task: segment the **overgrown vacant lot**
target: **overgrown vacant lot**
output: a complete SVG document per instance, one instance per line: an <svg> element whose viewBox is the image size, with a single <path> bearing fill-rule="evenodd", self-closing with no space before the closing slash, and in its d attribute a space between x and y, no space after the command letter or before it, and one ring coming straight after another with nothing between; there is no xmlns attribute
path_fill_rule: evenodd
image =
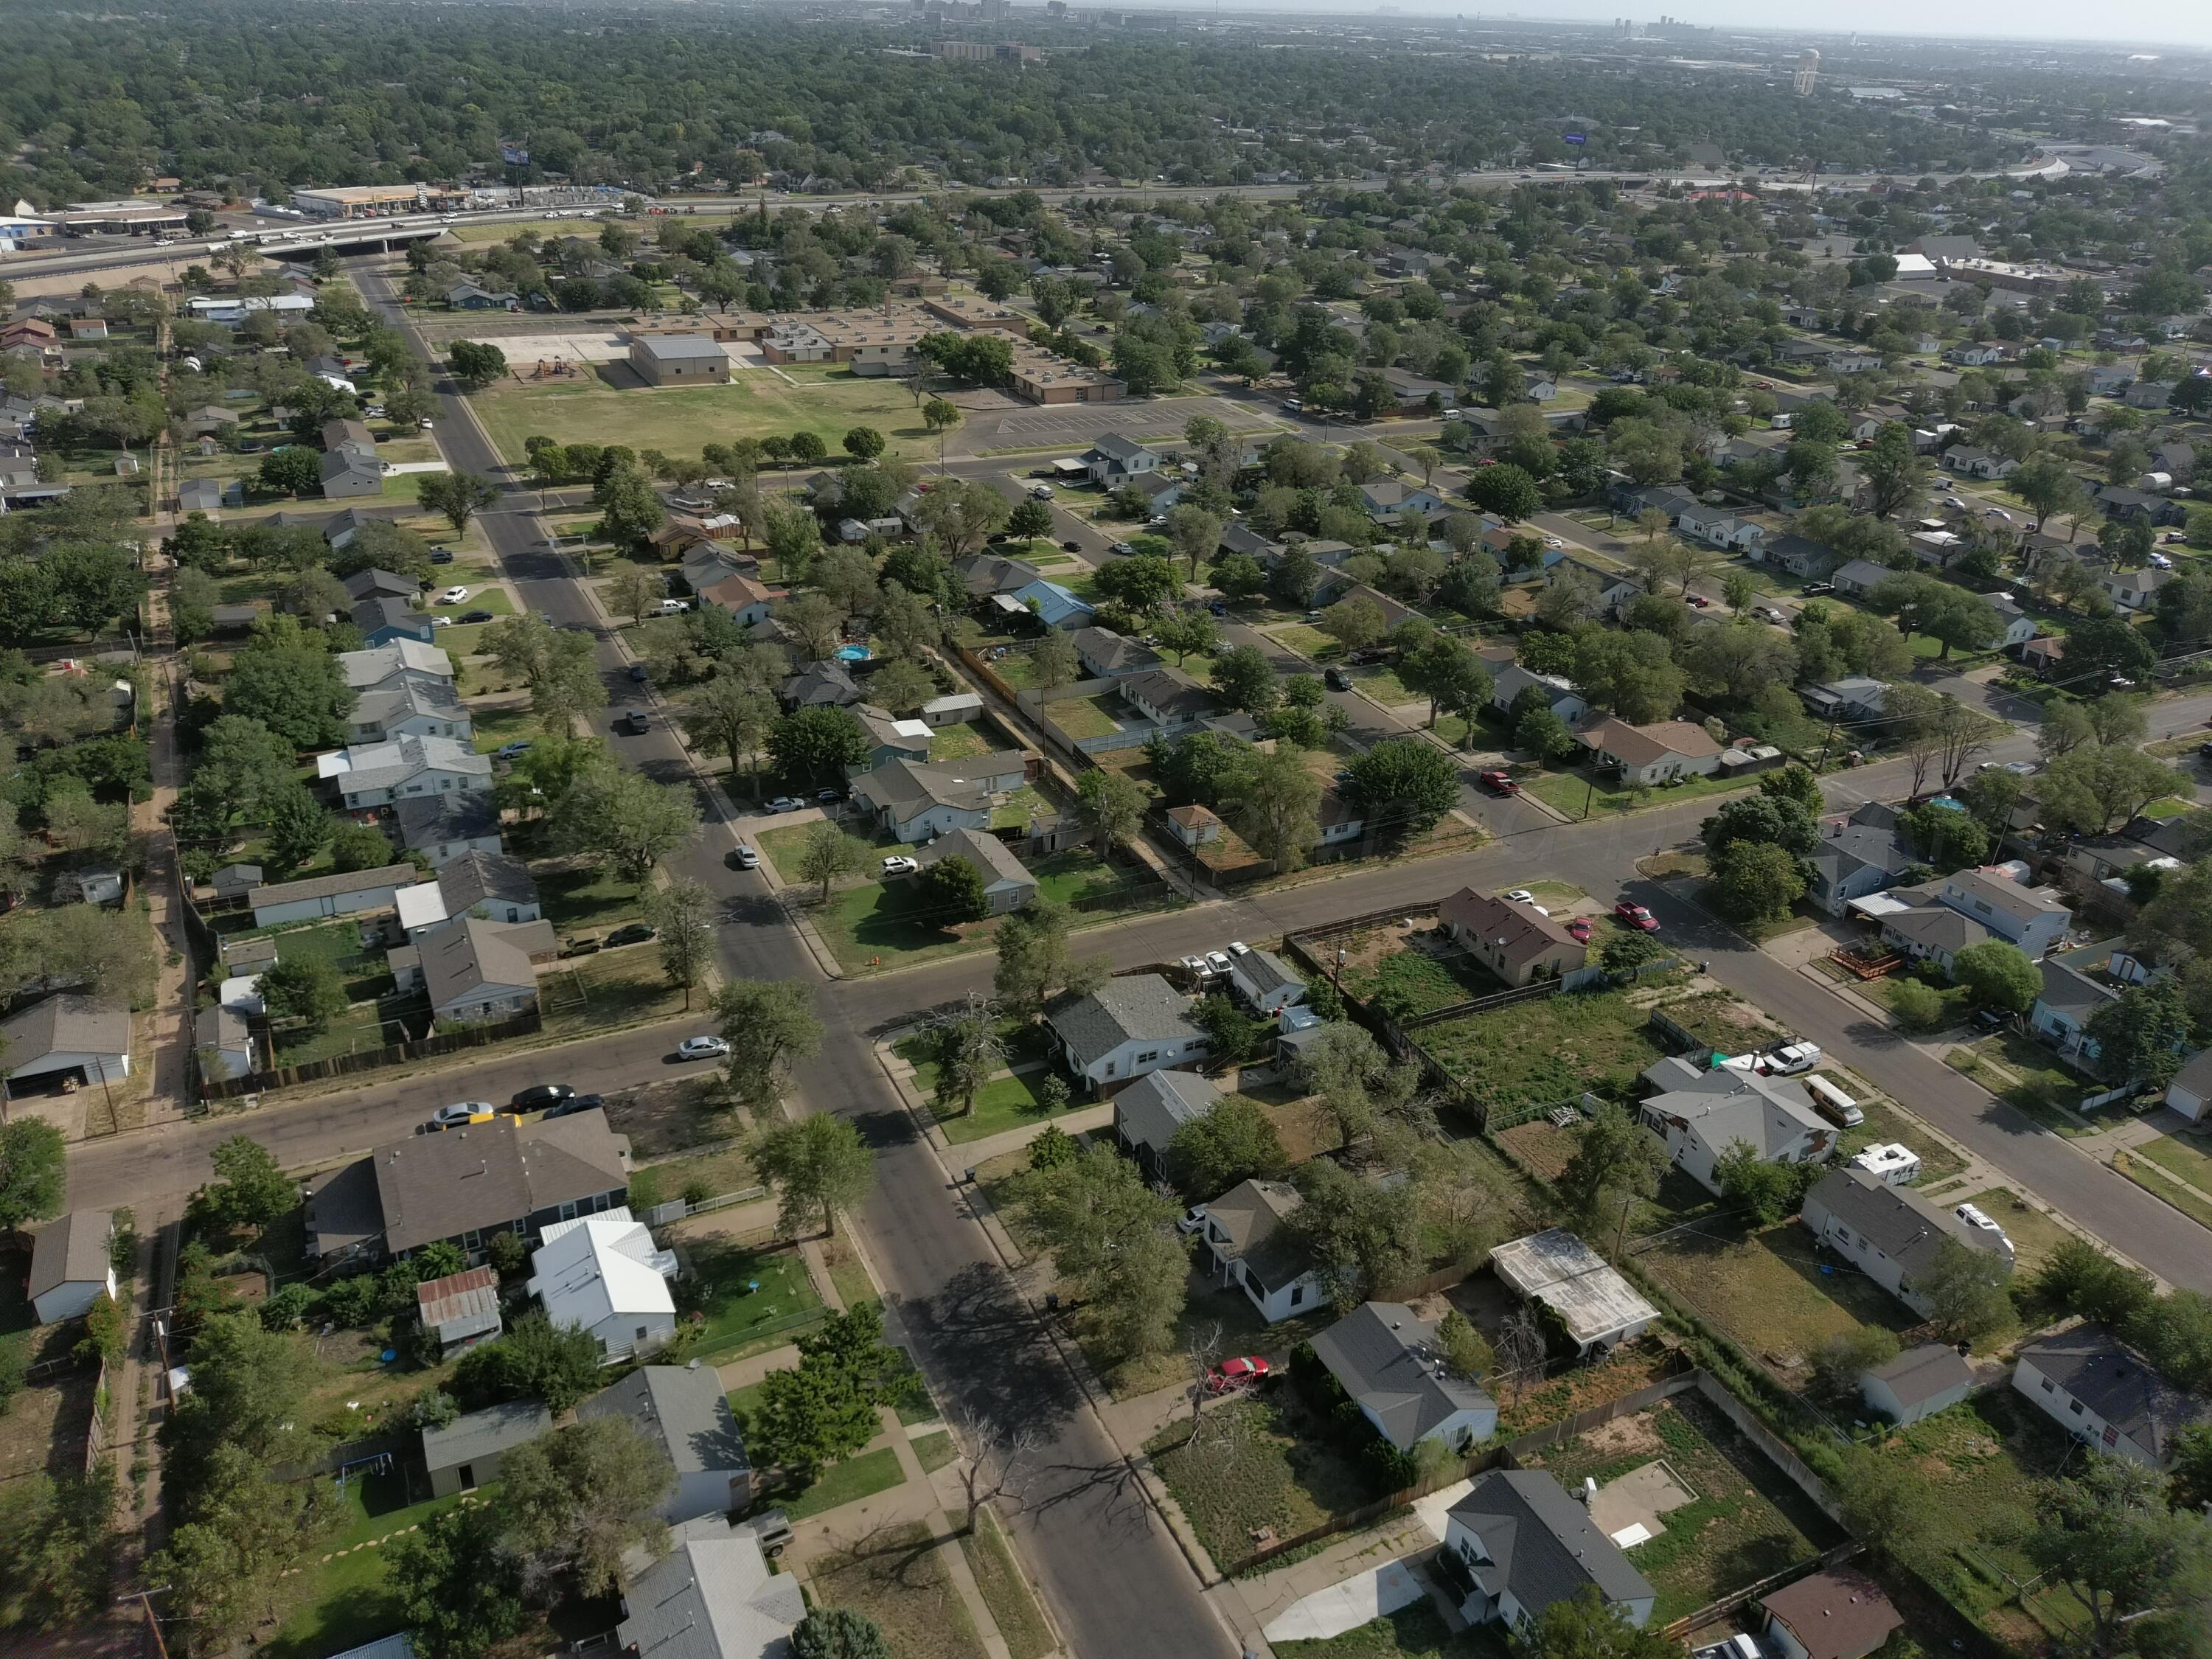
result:
<svg viewBox="0 0 2212 1659"><path fill-rule="evenodd" d="M1571 1099L1584 1091L1625 1099L1639 1073L1667 1053L1648 1030L1644 1012L1622 991L1568 994L1443 1022L1419 1031L1420 1041L1490 1110Z"/></svg>
<svg viewBox="0 0 2212 1659"><path fill-rule="evenodd" d="M1276 1538L1291 1537L1377 1496L1370 1473L1340 1449L1338 1436L1300 1406L1287 1383L1276 1385L1266 1396L1215 1406L1202 1414L1198 1438L1191 1443L1187 1417L1170 1426L1151 1443L1154 1464L1218 1569L1225 1569L1260 1545L1259 1531L1270 1528Z"/></svg>
<svg viewBox="0 0 2212 1659"><path fill-rule="evenodd" d="M896 381L860 379L848 373L819 374L799 384L763 370L738 371L729 385L659 389L629 384L618 388L596 376L486 392L472 404L505 459L521 466L525 438L541 434L564 443L610 441L612 434L637 449L657 448L672 455L696 455L702 443L813 431L832 455L841 455L843 432L860 424L881 430L896 451L917 453L933 444L908 392ZM776 482L774 473L766 473L763 485ZM627 376L625 367L610 372Z"/></svg>
<svg viewBox="0 0 2212 1659"><path fill-rule="evenodd" d="M1785 1379L1804 1376L1801 1365L1826 1340L1872 1325L1902 1332L1917 1322L1909 1310L1870 1280L1821 1255L1810 1232L1793 1219L1748 1232L1718 1218L1694 1231L1676 1233L1637 1258L1640 1265L1752 1353L1774 1366Z"/></svg>

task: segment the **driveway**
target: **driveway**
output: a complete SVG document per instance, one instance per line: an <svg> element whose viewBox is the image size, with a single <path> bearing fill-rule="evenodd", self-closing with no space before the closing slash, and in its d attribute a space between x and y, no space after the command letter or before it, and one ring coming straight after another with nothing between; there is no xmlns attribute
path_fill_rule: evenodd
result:
<svg viewBox="0 0 2212 1659"><path fill-rule="evenodd" d="M1421 1600L1427 1592L1405 1562L1394 1561L1307 1595L1265 1626L1262 1632L1270 1642L1294 1640L1327 1640Z"/></svg>

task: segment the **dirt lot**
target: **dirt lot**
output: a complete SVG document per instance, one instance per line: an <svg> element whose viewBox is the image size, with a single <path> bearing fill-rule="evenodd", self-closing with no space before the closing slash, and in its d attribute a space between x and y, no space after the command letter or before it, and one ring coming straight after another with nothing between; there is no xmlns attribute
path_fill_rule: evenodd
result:
<svg viewBox="0 0 2212 1659"><path fill-rule="evenodd" d="M605 1105L611 1129L630 1137L634 1160L641 1163L707 1141L724 1139L738 1131L737 1114L722 1097L717 1074L696 1074L647 1084L609 1096Z"/></svg>
<svg viewBox="0 0 2212 1659"><path fill-rule="evenodd" d="M93 1417L96 1370L74 1370L45 1382L26 1387L13 1399L0 1431L0 1482L42 1469L52 1474L71 1466L80 1467Z"/></svg>

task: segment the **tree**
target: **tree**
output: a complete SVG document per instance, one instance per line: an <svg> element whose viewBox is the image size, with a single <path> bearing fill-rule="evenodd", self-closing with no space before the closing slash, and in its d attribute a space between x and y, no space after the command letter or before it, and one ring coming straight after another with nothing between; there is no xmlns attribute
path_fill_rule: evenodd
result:
<svg viewBox="0 0 2212 1659"><path fill-rule="evenodd" d="M1711 889L1717 908L1729 919L1747 923L1784 915L1806 890L1806 881L1798 859L1783 847L1766 842L1735 842L1711 860Z"/></svg>
<svg viewBox="0 0 2212 1659"><path fill-rule="evenodd" d="M573 1585L586 1595L606 1595L620 1586L624 1551L639 1547L655 1553L667 1533L655 1510L677 1487L676 1472L659 1438L649 1438L624 1414L585 1418L509 1450L500 1462L498 1505L505 1523L504 1547L521 1561L524 1588L534 1595Z"/></svg>
<svg viewBox="0 0 2212 1659"><path fill-rule="evenodd" d="M991 914L991 903L984 873L965 857L947 856L926 867L916 879L916 895L923 916L948 929L956 924L981 921Z"/></svg>
<svg viewBox="0 0 2212 1659"><path fill-rule="evenodd" d="M767 747L780 775L791 781L817 784L842 777L846 768L866 762L871 747L866 732L850 710L823 705L803 708L776 720L767 734Z"/></svg>
<svg viewBox="0 0 2212 1659"><path fill-rule="evenodd" d="M1400 679L1410 689L1426 696L1430 702L1429 728L1434 730L1440 708L1447 708L1465 717L1489 701L1492 679L1487 666L1462 641L1439 634L1399 665Z"/></svg>
<svg viewBox="0 0 2212 1659"><path fill-rule="evenodd" d="M319 1034L349 1005L336 967L322 957L301 955L277 963L260 974L258 988L271 1020L295 1022L307 1036Z"/></svg>
<svg viewBox="0 0 2212 1659"><path fill-rule="evenodd" d="M715 901L703 884L678 877L664 886L647 889L641 904L646 921L656 929L656 949L666 979L684 990L686 1012L690 1006L692 992L712 961L714 949Z"/></svg>
<svg viewBox="0 0 2212 1659"><path fill-rule="evenodd" d="M1593 629L1581 635L1574 645L1569 677L1591 706L1615 714L1630 723L1642 724L1671 718L1680 702L1685 680L1664 637L1649 632Z"/></svg>
<svg viewBox="0 0 2212 1659"><path fill-rule="evenodd" d="M1170 613L1158 621L1154 627L1154 640L1161 649L1175 651L1178 665L1184 662L1192 652L1206 653L1214 649L1222 636L1219 624L1212 615L1202 609Z"/></svg>
<svg viewBox="0 0 2212 1659"><path fill-rule="evenodd" d="M462 533L477 514L491 507L499 500L499 489L490 480L476 475L456 471L422 474L417 487L417 498L424 510L443 515L457 535Z"/></svg>
<svg viewBox="0 0 2212 1659"><path fill-rule="evenodd" d="M1855 1410L1861 1398L1860 1378L1866 1370L1881 1366L1898 1355L1901 1346L1895 1334L1880 1326L1858 1326L1823 1340L1810 1356L1815 1383L1830 1400L1851 1405Z"/></svg>
<svg viewBox="0 0 2212 1659"><path fill-rule="evenodd" d="M371 826L342 819L333 823L329 835L333 869L342 873L375 869L387 866L392 860L392 843L384 833Z"/></svg>
<svg viewBox="0 0 2212 1659"><path fill-rule="evenodd" d="M729 758L732 776L742 765L752 768L753 793L757 795L757 761L780 715L775 699L751 685L733 665L727 665L691 694L684 726L693 743L710 754L720 753Z"/></svg>
<svg viewBox="0 0 2212 1659"><path fill-rule="evenodd" d="M1929 1316L1945 1341L1972 1341L2004 1326L2014 1316L2006 1287L2011 1273L2010 1258L2002 1252L1972 1249L1948 1237L1940 1243L1935 1260L1914 1279L1911 1287L1926 1304Z"/></svg>
<svg viewBox="0 0 2212 1659"><path fill-rule="evenodd" d="M2040 533L2046 520L2053 516L2078 516L2088 507L2088 495L2080 478L2056 455L2045 453L2030 458L2013 473L2007 485L2035 515L2033 529Z"/></svg>
<svg viewBox="0 0 2212 1659"><path fill-rule="evenodd" d="M779 1200L778 1229L794 1237L809 1220L818 1215L824 1237L834 1236L837 1215L849 1211L866 1197L875 1183L874 1157L850 1121L822 1113L769 1128L750 1146L750 1155L757 1176L775 1192ZM757 1034L739 1040L757 1042Z"/></svg>
<svg viewBox="0 0 2212 1659"><path fill-rule="evenodd" d="M1902 422L1892 422L1881 427L1870 446L1857 455L1856 464L1869 489L1869 510L1878 518L1892 518L1913 503L1925 491L1933 470L1929 460L1916 450L1910 428Z"/></svg>
<svg viewBox="0 0 2212 1659"><path fill-rule="evenodd" d="M2202 1515L2175 1511L2167 1504L2160 1473L2118 1456L2094 1456L2076 1466L2079 1472L2044 1486L2037 1502L2035 1522L2020 1542L2032 1564L2051 1580L2070 1585L2088 1611L2092 1624L2082 1634L2086 1650L2095 1653L2185 1651L2194 1647L2169 1647L2158 1632L2171 1623L2194 1620L2212 1571L2212 1536Z"/></svg>
<svg viewBox="0 0 2212 1659"><path fill-rule="evenodd" d="M257 643L238 653L224 688L224 714L258 721L297 750L328 748L344 743L356 698L334 657L314 645Z"/></svg>
<svg viewBox="0 0 2212 1659"><path fill-rule="evenodd" d="M195 1199L196 1206L210 1217L229 1226L263 1228L300 1205L299 1183L285 1175L274 1155L252 1138L241 1134L229 1137L213 1148L211 1158L216 1180L201 1188Z"/></svg>
<svg viewBox="0 0 2212 1659"><path fill-rule="evenodd" d="M1900 979L1894 983L1890 1000L1891 1010L1907 1030L1927 1031L1940 1029L1949 1020L1949 1011L1940 994L1932 987L1918 980Z"/></svg>
<svg viewBox="0 0 2212 1659"><path fill-rule="evenodd" d="M466 392L478 391L505 374L508 366L504 354L496 344L456 339L447 349L447 362L456 380Z"/></svg>
<svg viewBox="0 0 2212 1659"><path fill-rule="evenodd" d="M1006 1012L1023 1018L1033 1018L1054 996L1063 992L1080 994L1104 979L1108 969L1103 957L1075 963L1068 941L1072 915L1064 905L1041 898L1003 920L996 935L998 951L994 982L994 994Z"/></svg>
<svg viewBox="0 0 2212 1659"><path fill-rule="evenodd" d="M1657 1629L1638 1629L1622 1612L1611 1606L1595 1585L1585 1585L1571 1598L1554 1601L1536 1617L1516 1628L1510 1641L1515 1659L1670 1659L1678 1650Z"/></svg>
<svg viewBox="0 0 2212 1659"><path fill-rule="evenodd" d="M1321 781L1296 750L1280 747L1274 752L1259 756L1239 775L1233 814L1238 834L1280 874L1294 871L1304 866L1307 852L1320 838L1319 809L1322 793Z"/></svg>
<svg viewBox="0 0 2212 1659"><path fill-rule="evenodd" d="M792 1648L794 1659L891 1659L890 1649L875 1622L858 1611L845 1607L817 1608L811 1610L792 1632Z"/></svg>
<svg viewBox="0 0 2212 1659"><path fill-rule="evenodd" d="M880 1314L872 1304L832 1316L820 1329L799 1339L799 1365L769 1374L756 1419L756 1457L805 1474L860 1450L878 1431L875 1404L890 1356L883 1346Z"/></svg>
<svg viewBox="0 0 2212 1659"><path fill-rule="evenodd" d="M868 845L826 821L811 825L797 858L794 872L805 880L818 884L817 902L826 903L833 884L841 878L859 873L866 867L871 851Z"/></svg>
<svg viewBox="0 0 2212 1659"><path fill-rule="evenodd" d="M1540 487L1527 471L1509 462L1476 469L1467 482L1466 495L1479 507L1511 523L1527 518L1540 510L1545 501Z"/></svg>
<svg viewBox="0 0 2212 1659"><path fill-rule="evenodd" d="M607 693L593 656L592 637L583 631L557 629L534 612L501 619L487 628L481 640L483 649L509 672L520 674L529 686L532 708L550 732L566 735L580 715L606 705Z"/></svg>
<svg viewBox="0 0 2212 1659"><path fill-rule="evenodd" d="M655 864L687 846L697 832L701 817L693 793L679 786L654 784L602 758L585 769L556 805L551 823L556 844L567 851L589 851L602 854L620 878L641 890Z"/></svg>
<svg viewBox="0 0 2212 1659"><path fill-rule="evenodd" d="M1188 562L1191 580L1195 580L1200 562L1212 557L1219 546L1224 522L1218 516L1189 502L1180 503L1167 513L1167 538Z"/></svg>
<svg viewBox="0 0 2212 1659"><path fill-rule="evenodd" d="M1157 611L1182 592L1182 585L1170 560L1155 554L1137 554L1109 562L1098 569L1093 580L1098 593L1141 614Z"/></svg>
<svg viewBox="0 0 2212 1659"><path fill-rule="evenodd" d="M1048 538L1053 532L1054 521L1051 507L1042 501L1026 498L1012 507L1006 523L1010 533L1030 544L1041 538Z"/></svg>
<svg viewBox="0 0 2212 1659"><path fill-rule="evenodd" d="M607 595L612 609L629 615L634 622L642 622L647 613L656 609L666 592L666 580L660 574L635 566L618 574L607 586Z"/></svg>
<svg viewBox="0 0 2212 1659"><path fill-rule="evenodd" d="M847 453L862 462L872 463L883 454L887 445L883 433L868 426L857 426L848 430L842 438L842 446Z"/></svg>
<svg viewBox="0 0 2212 1659"><path fill-rule="evenodd" d="M1337 1310L1346 1313L1363 1301L1379 1297L1416 1269L1421 1258L1419 1198L1413 1182L1382 1182L1366 1180L1328 1159L1317 1159L1299 1167L1293 1178L1304 1200L1286 1220L1287 1227L1322 1279Z"/></svg>
<svg viewBox="0 0 2212 1659"><path fill-rule="evenodd" d="M1091 837L1099 858L1108 859L1115 847L1132 842L1140 831L1148 799L1142 787L1121 773L1097 769L1085 772L1079 781L1073 814Z"/></svg>
<svg viewBox="0 0 2212 1659"><path fill-rule="evenodd" d="M315 452L300 445L288 445L264 456L258 467L258 481L262 490L297 496L319 486L321 464Z"/></svg>
<svg viewBox="0 0 2212 1659"><path fill-rule="evenodd" d="M923 404L921 412L925 426L938 438L941 469L943 465L945 433L961 423L962 415L957 406L942 398L932 398Z"/></svg>
<svg viewBox="0 0 2212 1659"><path fill-rule="evenodd" d="M1188 1261L1182 1240L1172 1229L1181 1206L1147 1186L1134 1165L1109 1145L1092 1145L1073 1164L1019 1178L1030 1223L1051 1254L1057 1274L1085 1298L1109 1351L1120 1358L1163 1352L1170 1348L1187 1292Z"/></svg>
<svg viewBox="0 0 2212 1659"><path fill-rule="evenodd" d="M1625 1230L1628 1209L1634 1199L1651 1197L1666 1167L1665 1148L1620 1106L1607 1103L1593 1116L1583 1119L1573 1130L1574 1149L1553 1182L1569 1214L1585 1232L1601 1237L1609 1232L1618 1238Z"/></svg>
<svg viewBox="0 0 2212 1659"><path fill-rule="evenodd" d="M732 980L718 990L712 1004L720 1034L731 1042L732 1051L727 1071L730 1085L739 1100L765 1111L773 1108L780 1096L785 1069L818 1053L825 1029L814 1010L812 988L797 981Z"/></svg>
<svg viewBox="0 0 2212 1659"><path fill-rule="evenodd" d="M1214 661L1212 677L1214 690L1233 709L1262 715L1273 708L1281 694L1277 675L1265 652L1253 645L1238 645L1221 653Z"/></svg>
<svg viewBox="0 0 2212 1659"><path fill-rule="evenodd" d="M1717 855L1736 843L1746 842L1773 843L1800 857L1813 854L1820 839L1819 825L1812 812L1796 799L1759 793L1732 799L1701 823L1700 835L1709 855Z"/></svg>
<svg viewBox="0 0 2212 1659"><path fill-rule="evenodd" d="M2041 993L2041 971L2017 946L2000 939L1987 939L1959 951L1953 959L1952 974L1955 981L1966 986L1977 1006L2025 1015Z"/></svg>
<svg viewBox="0 0 2212 1659"><path fill-rule="evenodd" d="M1339 792L1364 810L1370 828L1405 838L1418 835L1434 825L1458 802L1459 775L1451 756L1415 736L1384 740L1350 763L1351 777Z"/></svg>
<svg viewBox="0 0 2212 1659"><path fill-rule="evenodd" d="M1273 1122L1259 1103L1242 1095L1228 1095L1211 1109L1179 1125L1165 1150L1165 1167L1170 1179L1184 1195L1197 1200L1220 1194L1246 1179L1280 1180L1289 1173L1289 1160Z"/></svg>
<svg viewBox="0 0 2212 1659"><path fill-rule="evenodd" d="M981 999L972 994L965 1010L927 1030L927 1040L938 1070L933 1102L940 1116L951 1116L957 1102L958 1116L972 1114L975 1095L990 1080L1005 1060L1004 1046L998 1038L991 1008Z"/></svg>
<svg viewBox="0 0 2212 1659"><path fill-rule="evenodd" d="M2182 985L2172 977L2161 977L2141 985L2130 986L2094 1011L2084 1030L2097 1050L2097 1063L2105 1075L2119 1081L2138 1081L2155 1089L2166 1085L2179 1070L2192 1028Z"/></svg>
<svg viewBox="0 0 2212 1659"><path fill-rule="evenodd" d="M20 1115L0 1126L0 1229L19 1231L33 1223L49 1220L60 1214L66 1186L66 1146L59 1129L41 1119ZM4 1050L0 1048L0 1064L4 1064Z"/></svg>
<svg viewBox="0 0 2212 1659"><path fill-rule="evenodd" d="M1328 607L1316 626L1347 652L1364 650L1382 640L1389 631L1388 619L1378 603L1365 595L1354 594Z"/></svg>
<svg viewBox="0 0 2212 1659"><path fill-rule="evenodd" d="M2069 1236L2054 1247L2033 1286L2038 1297L2065 1310L2120 1330L2131 1327L2156 1299L2156 1287L2148 1274L2115 1259L2087 1240Z"/></svg>
<svg viewBox="0 0 2212 1659"><path fill-rule="evenodd" d="M2045 768L2038 789L2045 805L2045 821L2053 828L2092 834L2108 833L2166 795L2177 793L2185 799L2194 793L2192 784L2174 769L2133 747L2092 742L2055 757Z"/></svg>
<svg viewBox="0 0 2212 1659"><path fill-rule="evenodd" d="M385 1552L386 1582L407 1619L413 1644L422 1659L479 1659L520 1630L523 1613L515 1571L506 1551L503 1513L489 1504L445 1510L392 1540Z"/></svg>
<svg viewBox="0 0 2212 1659"><path fill-rule="evenodd" d="M1808 1180L1818 1175L1820 1165L1772 1162L1747 1141L1734 1141L1714 1164L1714 1175L1727 1201L1747 1212L1762 1224L1772 1224L1796 1211Z"/></svg>

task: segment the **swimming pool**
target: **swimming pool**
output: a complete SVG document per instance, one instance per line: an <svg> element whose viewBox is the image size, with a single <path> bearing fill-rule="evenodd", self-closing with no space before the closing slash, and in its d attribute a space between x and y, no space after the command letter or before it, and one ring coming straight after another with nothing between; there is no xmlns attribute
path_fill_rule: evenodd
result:
<svg viewBox="0 0 2212 1659"><path fill-rule="evenodd" d="M841 660L854 662L870 659L872 653L872 648L866 645L850 644L839 647L835 655Z"/></svg>

